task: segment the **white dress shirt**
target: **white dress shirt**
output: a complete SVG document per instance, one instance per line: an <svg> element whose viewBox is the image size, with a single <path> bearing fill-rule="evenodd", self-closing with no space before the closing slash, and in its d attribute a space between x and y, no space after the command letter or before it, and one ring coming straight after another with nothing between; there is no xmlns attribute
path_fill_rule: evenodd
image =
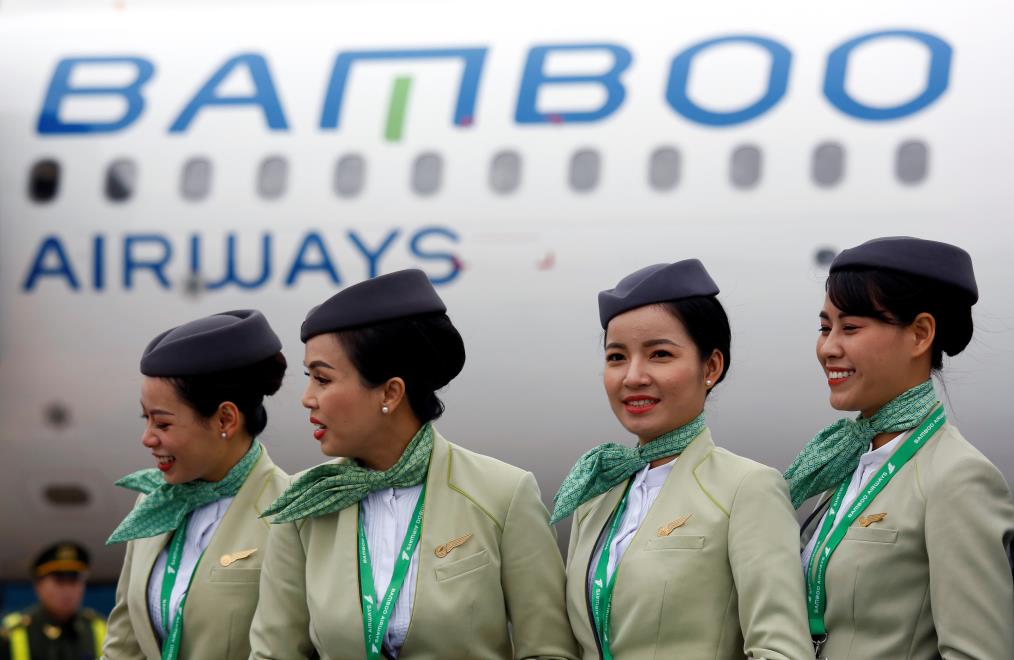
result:
<svg viewBox="0 0 1014 660"><path fill-rule="evenodd" d="M908 430L877 449L868 451L861 456L859 463L852 477L843 500L835 514L835 525L839 524L842 518L851 505L857 498L869 480L882 466L899 445L912 433ZM809 561L817 542L820 531L829 512L825 512L805 548L801 556L804 575L806 575Z"/></svg>
<svg viewBox="0 0 1014 660"><path fill-rule="evenodd" d="M620 525L611 542L609 560L607 568L607 580L611 578L618 566L623 554L630 544L678 459L675 459L654 469L647 465L634 476L627 498L627 502ZM588 575L589 590L602 553L603 539L593 556ZM608 536L608 531L603 537Z"/></svg>
<svg viewBox="0 0 1014 660"><path fill-rule="evenodd" d="M170 599L170 620L175 620L179 606L189 586L192 577L202 553L209 545L215 532L234 497L226 497L198 508L193 511L187 524L182 557ZM148 605L151 622L160 642L164 643L168 634L162 618L160 605L162 584L168 559L168 544L160 553L151 572L148 585Z"/></svg>
<svg viewBox="0 0 1014 660"><path fill-rule="evenodd" d="M422 488L422 484L407 488L389 488L369 493L361 502L364 526L370 557L376 595L378 602L383 600L392 578L395 564L410 525ZM393 609L383 644L384 650L389 656L396 658L405 640L410 622L416 584L419 550L417 545L411 559L408 571Z"/></svg>

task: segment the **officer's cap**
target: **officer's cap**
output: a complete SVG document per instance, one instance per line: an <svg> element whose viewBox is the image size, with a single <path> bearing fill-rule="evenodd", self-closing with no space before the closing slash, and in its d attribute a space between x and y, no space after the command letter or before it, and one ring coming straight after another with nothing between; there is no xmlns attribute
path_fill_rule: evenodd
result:
<svg viewBox="0 0 1014 660"><path fill-rule="evenodd" d="M418 269L409 269L394 272L361 282L346 288L333 296L320 305L310 310L301 327L301 340L305 342L316 335L403 318L431 314L446 313L446 307L425 273Z"/></svg>
<svg viewBox="0 0 1014 660"><path fill-rule="evenodd" d="M90 562L89 554L85 548L76 543L67 541L58 543L46 548L38 555L33 564L33 575L38 579L54 573L69 573L78 574L87 572Z"/></svg>
<svg viewBox="0 0 1014 660"><path fill-rule="evenodd" d="M899 236L873 239L855 247L843 251L835 258L830 267L830 271L866 269L888 269L923 277L955 287L966 295L968 304L973 305L979 298L970 255L962 249L946 243L910 237Z"/></svg>
<svg viewBox="0 0 1014 660"><path fill-rule="evenodd" d="M621 279L615 288L600 292L598 297L600 320L603 328L607 327L609 321L614 317L624 312L647 305L701 296L716 296L720 290L698 259L688 259L669 264L657 264L645 267Z"/></svg>
<svg viewBox="0 0 1014 660"><path fill-rule="evenodd" d="M174 377L207 374L250 365L273 356L281 350L281 342L261 313L256 310L236 310L216 314L189 322L166 331L154 338L145 349L140 365L141 373L150 376Z"/></svg>

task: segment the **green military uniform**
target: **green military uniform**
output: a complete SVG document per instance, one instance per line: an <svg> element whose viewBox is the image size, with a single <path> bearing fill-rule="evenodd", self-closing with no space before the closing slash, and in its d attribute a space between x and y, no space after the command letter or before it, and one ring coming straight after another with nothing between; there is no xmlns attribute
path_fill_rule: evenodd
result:
<svg viewBox="0 0 1014 660"><path fill-rule="evenodd" d="M54 622L39 606L23 612L4 616L1 636L4 642L0 647L0 660L91 660L100 656L106 629L105 621L95 611L85 608L69 621L62 624Z"/></svg>
<svg viewBox="0 0 1014 660"><path fill-rule="evenodd" d="M68 621L58 622L39 604L28 610L6 615L0 623L0 660L91 660L100 657L106 631L106 623L100 615L87 608L77 611ZM89 566L89 554L84 548L74 542L62 542L49 547L39 554L33 565L32 575L38 589L40 580L60 579L83 582Z"/></svg>

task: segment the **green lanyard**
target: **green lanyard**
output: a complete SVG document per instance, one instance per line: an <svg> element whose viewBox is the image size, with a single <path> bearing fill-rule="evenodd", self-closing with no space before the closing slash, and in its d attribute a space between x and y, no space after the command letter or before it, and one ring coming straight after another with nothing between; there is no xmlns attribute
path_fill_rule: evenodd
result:
<svg viewBox="0 0 1014 660"><path fill-rule="evenodd" d="M413 518L405 537L386 593L382 603L377 602L371 562L361 510L358 520L358 548L361 600L367 659L374 660L381 657L382 644L390 621L390 617L411 563L411 558L420 539L426 488L424 484L413 514Z"/></svg>
<svg viewBox="0 0 1014 660"><path fill-rule="evenodd" d="M162 648L162 660L176 660L179 654L183 628L183 612L187 594L183 593L175 618L170 622L170 603L173 589L176 582L184 548L187 525L190 518L189 513L174 534L169 547L166 567L161 588L160 609L163 628L166 632L167 636ZM197 571L196 564L190 579L191 584Z"/></svg>
<svg viewBox="0 0 1014 660"><path fill-rule="evenodd" d="M610 650L610 618L612 603L612 598L618 566L611 577L607 577L611 543L620 526L627 503L630 487L633 480L631 479L627 484L622 498L616 509L610 530L604 542L594 576L591 589L591 603L595 627L601 645L603 660L612 660L612 654Z"/></svg>
<svg viewBox="0 0 1014 660"><path fill-rule="evenodd" d="M889 458L847 511L839 524L835 525L836 515L848 489L849 482L843 482L835 492L819 533L807 569L808 586L807 603L810 633L814 636L826 635L824 616L826 605L826 570L831 556L844 538L851 525L899 471L946 421L944 408L938 406ZM820 546L827 539L826 545Z"/></svg>

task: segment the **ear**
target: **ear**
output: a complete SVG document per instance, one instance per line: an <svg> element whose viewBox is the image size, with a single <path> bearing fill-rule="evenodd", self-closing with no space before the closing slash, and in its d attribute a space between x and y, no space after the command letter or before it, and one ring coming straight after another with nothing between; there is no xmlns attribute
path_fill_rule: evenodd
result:
<svg viewBox="0 0 1014 660"><path fill-rule="evenodd" d="M394 413L405 399L406 393L406 386L404 380L399 377L394 377L385 382L382 386L382 398L381 405L387 407L389 413Z"/></svg>
<svg viewBox="0 0 1014 660"><path fill-rule="evenodd" d="M911 353L913 358L918 358L930 352L935 338L936 324L935 318L931 314L923 312L917 315L908 328L910 334L914 343Z"/></svg>
<svg viewBox="0 0 1014 660"><path fill-rule="evenodd" d="M706 385L706 389L709 390L715 385L723 373L724 367L724 356L722 352L715 348L711 354L704 362L704 376L706 384L710 379L711 385Z"/></svg>
<svg viewBox="0 0 1014 660"><path fill-rule="evenodd" d="M237 406L232 401L226 401L220 404L213 421L214 431L220 434L224 434L226 439L232 438L235 434L241 430L241 426L242 418Z"/></svg>

